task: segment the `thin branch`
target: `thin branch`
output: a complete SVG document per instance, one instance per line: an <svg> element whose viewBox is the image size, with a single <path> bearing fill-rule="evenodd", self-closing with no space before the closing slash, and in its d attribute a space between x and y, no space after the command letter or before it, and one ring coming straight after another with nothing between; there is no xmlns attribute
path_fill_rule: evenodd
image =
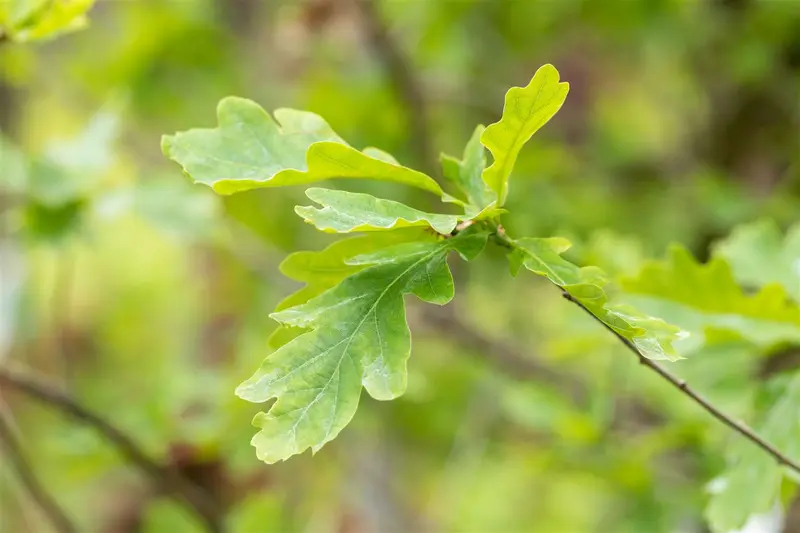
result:
<svg viewBox="0 0 800 533"><path fill-rule="evenodd" d="M11 423L9 419L9 415L4 409L0 409L0 439L3 443L6 457L29 494L52 524L56 532L63 533L75 533L79 530L53 497L40 482L26 458L24 453L22 444L18 441Z"/></svg>
<svg viewBox="0 0 800 533"><path fill-rule="evenodd" d="M571 397L579 401L586 399L587 395L586 387L580 380L543 362L537 358L527 356L511 344L487 337L465 322L457 316L451 306L440 307L422 306L422 325L435 328L436 332L445 335L472 353L481 354L481 358L515 379L533 379L543 381L562 391L567 391Z"/></svg>
<svg viewBox="0 0 800 533"><path fill-rule="evenodd" d="M774 446L759 436L748 426L742 422L738 422L720 410L704 397L689 386L685 380L680 379L658 363L644 356L635 345L595 315L585 305L562 288L558 287L562 290L562 296L579 307L611 333L633 353L638 357L640 364L649 368L687 396L718 420L732 429L772 456L780 464L788 467L800 474L800 465L785 455ZM493 240L499 245L508 249L516 248L515 244L506 236L502 227L497 226L492 236Z"/></svg>
<svg viewBox="0 0 800 533"><path fill-rule="evenodd" d="M388 28L381 18L375 0L355 0L371 49L382 64L391 80L393 87L407 107L407 111L410 141L417 155L427 172L438 174L438 159L434 146L427 107L422 86L399 46L393 39Z"/></svg>
<svg viewBox="0 0 800 533"><path fill-rule="evenodd" d="M185 504L204 521L208 530L217 533L223 531L221 510L218 505L199 489L173 470L163 467L145 453L132 439L101 416L85 408L55 386L21 372L0 366L0 385L22 392L57 409L67 415L92 427L119 451L129 461L149 477L157 487L162 487L168 495Z"/></svg>
<svg viewBox="0 0 800 533"><path fill-rule="evenodd" d="M718 420L732 429L772 456L778 463L800 473L800 465L785 455L774 446L762 438L744 423L736 421L716 407L709 401L689 386L686 381L679 378L671 373L665 368L656 362L644 356L634 344L597 317L580 301L564 290L562 294L565 299L575 304L610 332L633 353L638 357L640 363L652 370L699 405L706 411Z"/></svg>

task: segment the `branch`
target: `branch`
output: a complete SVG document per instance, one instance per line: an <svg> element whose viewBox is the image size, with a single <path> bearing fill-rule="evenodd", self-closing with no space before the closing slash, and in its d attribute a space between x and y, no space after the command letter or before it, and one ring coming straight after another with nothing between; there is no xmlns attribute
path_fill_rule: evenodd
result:
<svg viewBox="0 0 800 533"><path fill-rule="evenodd" d="M782 453L774 446L759 436L746 424L736 421L717 408L708 400L689 386L686 381L679 378L658 363L644 356L634 344L592 313L585 305L559 286L565 299L575 304L610 332L632 352L638 357L640 363L652 370L699 405L715 418L747 439L770 455L780 464L800 473L800 465ZM499 245L508 249L516 249L515 244L506 236L502 227L495 226L492 238Z"/></svg>
<svg viewBox="0 0 800 533"><path fill-rule="evenodd" d="M36 476L31 466L26 459L21 444L17 439L9 419L9 415L4 410L0 410L0 439L4 444L7 458L31 497L37 504L52 524L55 530L61 533L76 533L78 530L66 513L44 487Z"/></svg>
<svg viewBox="0 0 800 533"><path fill-rule="evenodd" d="M610 332L632 352L638 357L640 363L652 370L699 405L706 411L718 420L744 437L770 455L780 464L800 473L800 465L785 455L774 446L759 436L748 426L731 418L716 407L709 401L689 386L686 381L679 378L671 373L665 368L656 362L644 356L635 345L593 314L584 304L567 292L562 290L562 296L567 300L575 304Z"/></svg>
<svg viewBox="0 0 800 533"><path fill-rule="evenodd" d="M0 367L0 384L24 393L57 409L67 415L92 427L110 443L129 461L149 477L156 486L163 487L168 495L185 504L204 521L208 530L217 533L223 531L221 511L215 502L176 472L163 467L150 457L128 436L99 415L82 406L54 386L39 379L5 367Z"/></svg>
<svg viewBox="0 0 800 533"><path fill-rule="evenodd" d="M504 342L487 337L459 318L450 306L438 307L422 306L423 325L434 327L437 333L444 334L470 352L482 354L481 359L491 363L511 377L518 379L534 379L543 381L562 391L567 391L570 396L577 400L584 400L587 396L586 388L580 380L567 373L558 370L533 357L529 357L519 351L516 347Z"/></svg>
<svg viewBox="0 0 800 533"><path fill-rule="evenodd" d="M363 22L365 31L371 48L384 67L398 95L406 105L409 124L410 141L425 170L434 173L438 170L438 158L434 148L427 107L422 86L399 46L395 43L378 11L375 0L355 0Z"/></svg>

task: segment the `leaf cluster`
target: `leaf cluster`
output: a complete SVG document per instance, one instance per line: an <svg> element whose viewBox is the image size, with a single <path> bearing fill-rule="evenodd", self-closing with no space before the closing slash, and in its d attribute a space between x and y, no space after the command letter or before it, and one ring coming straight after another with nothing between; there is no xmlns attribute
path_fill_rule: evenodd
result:
<svg viewBox="0 0 800 533"><path fill-rule="evenodd" d="M282 325L272 337L274 350L255 373L236 390L240 398L259 403L275 399L269 410L253 420L260 430L252 440L259 458L272 464L310 448L315 452L337 435L354 416L362 387L377 400L391 400L405 392L411 343L403 297L409 293L428 303L444 305L454 297L454 285L446 259L453 251L464 260L473 260L489 239L507 249L513 274L523 267L544 277L584 305L599 320L636 345L648 358L678 359L673 344L682 330L635 309L612 295L614 290L608 277L598 267L579 267L560 256L571 245L563 238L510 239L500 226L513 166L522 147L561 108L569 88L552 65L541 66L527 86L512 88L507 94L501 120L487 127L477 126L460 159L442 154L443 173L453 192L445 192L432 177L402 165L390 155L376 148L353 149L321 117L308 112L279 108L272 116L251 100L230 97L219 102L217 128L191 130L163 137L163 153L178 163L192 180L225 195L258 188L306 184L336 178L384 180L420 188L461 209L462 214L429 213L396 201L363 193L312 187L305 194L319 206L297 206L295 212L322 232L364 234L338 242L320 252L300 252L290 255L280 268L286 275L307 285L281 303L271 317ZM487 149L494 161L487 166Z"/></svg>

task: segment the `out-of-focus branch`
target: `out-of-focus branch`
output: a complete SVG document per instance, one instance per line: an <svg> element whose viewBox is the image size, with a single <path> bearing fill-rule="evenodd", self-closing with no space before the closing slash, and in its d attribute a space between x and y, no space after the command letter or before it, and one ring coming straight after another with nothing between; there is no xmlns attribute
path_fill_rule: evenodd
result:
<svg viewBox="0 0 800 533"><path fill-rule="evenodd" d="M587 397L586 388L582 382L572 375L558 370L544 363L540 359L527 356L515 347L505 342L487 337L465 322L457 316L452 306L434 307L425 305L422 311L423 325L429 327L453 340L469 352L479 355L481 359L491 364L508 375L517 379L543 381L564 392L580 402Z"/></svg>
<svg viewBox="0 0 800 533"><path fill-rule="evenodd" d="M120 452L126 459L149 477L155 486L165 491L167 495L186 505L202 519L209 531L219 533L223 531L223 515L219 505L206 494L174 471L163 467L150 457L127 435L104 418L84 407L53 385L23 372L0 366L0 386L16 390L36 399L93 428Z"/></svg>
<svg viewBox="0 0 800 533"><path fill-rule="evenodd" d="M371 49L386 71L396 92L405 104L407 111L410 141L425 170L430 173L438 174L438 158L434 147L427 106L422 85L398 44L393 39L389 30L380 15L375 0L354 0L360 14L365 33Z"/></svg>
<svg viewBox="0 0 800 533"><path fill-rule="evenodd" d="M60 533L76 533L78 530L66 513L40 482L27 460L23 451L23 447L15 434L9 415L4 409L0 409L0 440L3 444L8 462L16 472L19 480L50 522L55 530Z"/></svg>

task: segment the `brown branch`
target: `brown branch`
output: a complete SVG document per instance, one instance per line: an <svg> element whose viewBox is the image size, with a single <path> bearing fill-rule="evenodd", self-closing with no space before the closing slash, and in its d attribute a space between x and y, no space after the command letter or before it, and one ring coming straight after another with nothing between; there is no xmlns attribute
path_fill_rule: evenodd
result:
<svg viewBox="0 0 800 533"><path fill-rule="evenodd" d="M22 444L18 441L9 418L9 414L0 408L0 439L3 443L8 461L16 472L21 483L52 524L54 529L60 533L76 533L78 530L69 517L53 497L40 482L31 466L28 462L22 449Z"/></svg>
<svg viewBox="0 0 800 533"><path fill-rule="evenodd" d="M174 471L163 467L145 453L132 439L101 416L84 407L53 385L42 380L5 367L0 367L0 385L22 392L93 428L120 452L129 461L149 477L156 486L164 489L167 495L186 505L202 519L209 531L218 533L223 531L221 508L203 492Z"/></svg>
<svg viewBox="0 0 800 533"><path fill-rule="evenodd" d="M380 16L375 0L354 0L360 13L367 39L373 52L385 68L395 90L407 108L410 141L425 170L430 173L438 174L438 158L434 148L427 106L424 97L424 91L420 82L397 43L393 40L389 30Z"/></svg>
<svg viewBox="0 0 800 533"><path fill-rule="evenodd" d="M640 363L655 372L674 387L690 398L715 418L747 439L770 455L780 464L788 467L800 474L800 465L785 455L774 446L762 438L744 423L736 421L721 411L705 398L689 386L686 381L679 378L671 373L665 368L656 362L644 356L634 344L596 316L579 300L564 290L562 295L567 300L575 304L610 332L632 352L638 357Z"/></svg>

